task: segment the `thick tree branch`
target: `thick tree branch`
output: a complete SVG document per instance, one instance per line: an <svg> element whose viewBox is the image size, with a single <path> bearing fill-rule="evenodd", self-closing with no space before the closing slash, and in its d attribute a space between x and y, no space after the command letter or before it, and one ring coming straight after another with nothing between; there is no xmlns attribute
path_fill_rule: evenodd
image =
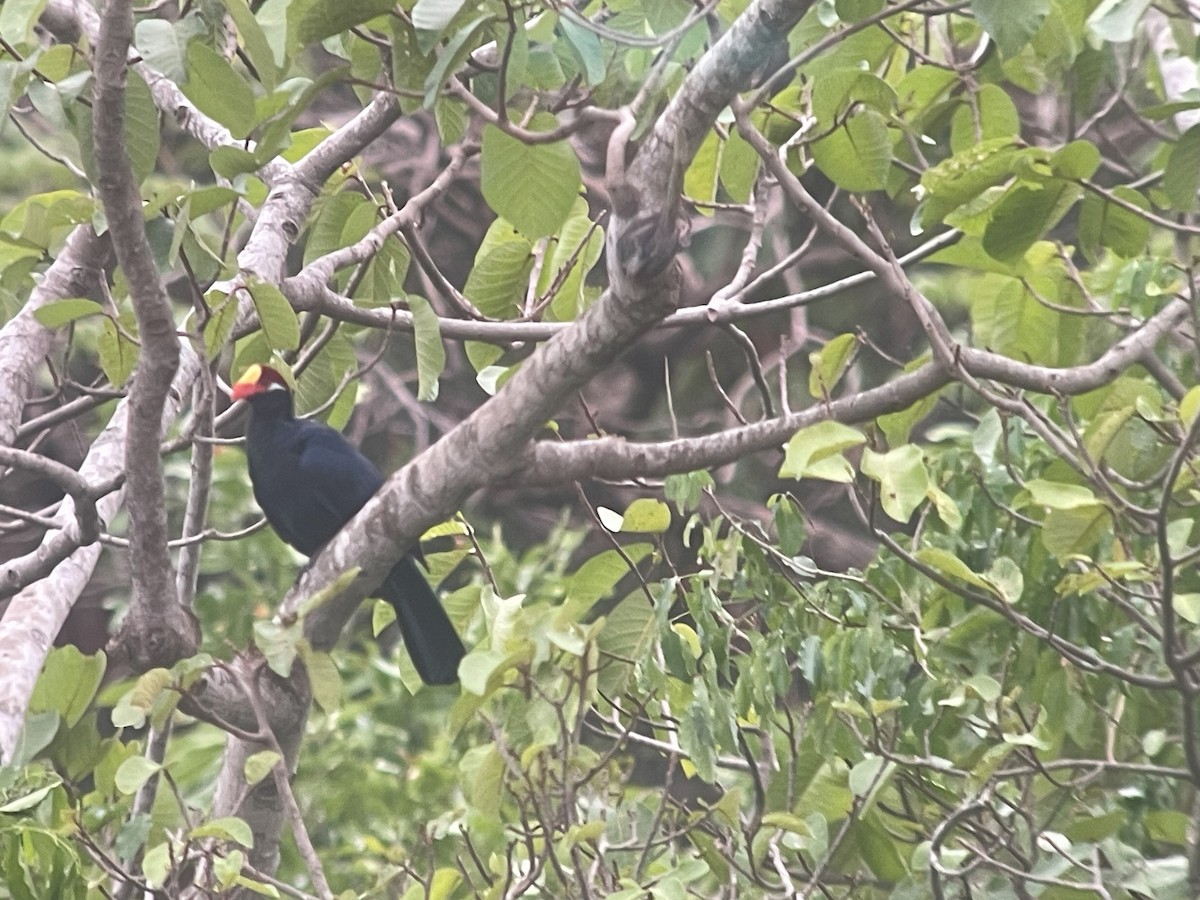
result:
<svg viewBox="0 0 1200 900"><path fill-rule="evenodd" d="M59 333L42 325L33 314L48 303L61 299L92 294L102 278L101 266L108 242L97 237L90 226L80 226L73 231L60 253L41 278L22 309L0 329L0 446L10 446L16 437L32 379Z"/></svg>
<svg viewBox="0 0 1200 900"><path fill-rule="evenodd" d="M193 617L180 607L167 547L168 535L161 449L164 407L179 363L180 350L174 320L145 232L141 198L124 142L126 61L133 32L132 0L110 0L102 20L95 64L94 135L99 189L115 251L127 282L139 329L141 350L129 399L129 425L126 444L127 472L126 496L130 519L133 604L113 645L141 671L156 666L168 667L195 652L199 639L198 626Z"/></svg>

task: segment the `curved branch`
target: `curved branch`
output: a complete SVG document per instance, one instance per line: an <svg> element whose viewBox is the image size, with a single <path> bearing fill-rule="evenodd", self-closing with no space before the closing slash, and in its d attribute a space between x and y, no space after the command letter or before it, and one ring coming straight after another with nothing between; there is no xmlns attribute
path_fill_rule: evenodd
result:
<svg viewBox="0 0 1200 900"><path fill-rule="evenodd" d="M617 480L640 476L662 476L729 464L749 453L778 447L798 429L828 418L854 425L907 407L953 381L951 375L933 363L881 386L784 416L711 435L654 443L640 443L609 437L588 441L540 441L527 450L517 479L528 483L566 482L589 477ZM1127 368L1137 363L1188 316L1189 307L1183 300L1174 300L1136 331L1130 333L1091 363L1062 369L1026 364L982 350L962 349L958 364L973 376L1040 393L1078 395L1112 382Z"/></svg>
<svg viewBox="0 0 1200 900"><path fill-rule="evenodd" d="M866 269L808 290L768 300L749 303L733 297L713 300L703 306L692 306L677 310L655 324L654 329L692 327L708 324L726 324L800 307L831 298L878 279L877 272ZM368 308L357 305L353 300L332 290L309 272L318 260L300 273L285 280L281 288L295 309L306 312L315 312L340 321L382 329L413 331L412 317L408 312L389 308ZM518 321L481 321L439 317L439 333L444 338L454 340L475 340L496 343L544 341L572 326L570 322ZM931 239L897 260L902 265L910 265L955 242L962 236L960 232L948 231Z"/></svg>
<svg viewBox="0 0 1200 900"><path fill-rule="evenodd" d="M74 500L74 511L79 532L80 545L90 544L99 539L100 522L95 503L98 493L77 471L45 456L32 452L0 446L0 464L32 471L51 481Z"/></svg>

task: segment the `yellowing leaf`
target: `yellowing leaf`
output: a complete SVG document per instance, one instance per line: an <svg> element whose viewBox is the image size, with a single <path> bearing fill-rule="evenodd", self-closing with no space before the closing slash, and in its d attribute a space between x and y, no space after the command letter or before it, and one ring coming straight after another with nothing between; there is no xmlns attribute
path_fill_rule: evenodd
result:
<svg viewBox="0 0 1200 900"><path fill-rule="evenodd" d="M651 498L638 498L631 503L623 515L620 530L626 533L663 533L670 527L671 515L669 507L661 501Z"/></svg>
<svg viewBox="0 0 1200 900"><path fill-rule="evenodd" d="M865 438L860 431L832 420L825 420L801 429L794 434L785 447L785 459L779 471L780 477L802 478L807 477L827 478L829 469L814 474L812 465L830 457L840 458L842 451L864 444ZM849 468L844 460L839 460L843 468L835 470L834 474Z"/></svg>

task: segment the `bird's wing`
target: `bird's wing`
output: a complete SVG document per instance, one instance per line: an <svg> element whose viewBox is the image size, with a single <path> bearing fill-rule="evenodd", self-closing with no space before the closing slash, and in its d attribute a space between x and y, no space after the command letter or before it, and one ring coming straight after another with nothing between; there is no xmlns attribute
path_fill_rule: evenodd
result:
<svg viewBox="0 0 1200 900"><path fill-rule="evenodd" d="M331 429L313 423L313 427L301 429L299 460L300 483L313 492L315 498L327 511L331 519L339 519L339 527L351 518L381 486L383 479L376 467L339 433Z"/></svg>

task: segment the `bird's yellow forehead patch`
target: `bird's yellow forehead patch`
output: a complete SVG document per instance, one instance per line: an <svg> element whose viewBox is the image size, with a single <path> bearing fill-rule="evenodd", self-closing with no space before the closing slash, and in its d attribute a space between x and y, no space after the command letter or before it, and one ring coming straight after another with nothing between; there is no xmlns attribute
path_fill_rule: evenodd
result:
<svg viewBox="0 0 1200 900"><path fill-rule="evenodd" d="M262 376L262 367L258 364L253 364L246 369L242 376L238 380L235 384L257 384L260 380Z"/></svg>

